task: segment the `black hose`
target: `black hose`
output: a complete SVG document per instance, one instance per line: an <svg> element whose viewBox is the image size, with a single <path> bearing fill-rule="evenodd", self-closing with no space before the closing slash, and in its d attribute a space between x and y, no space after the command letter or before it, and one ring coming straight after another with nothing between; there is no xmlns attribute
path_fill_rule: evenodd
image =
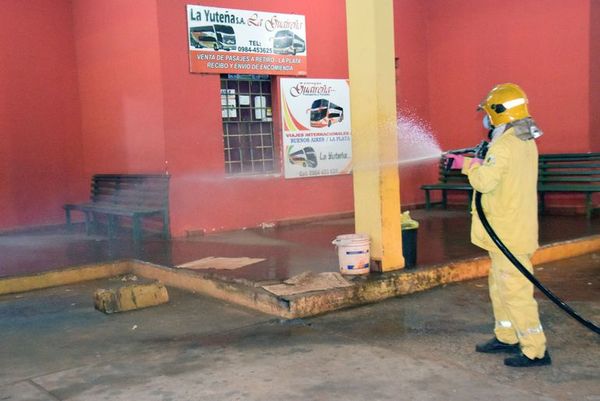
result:
<svg viewBox="0 0 600 401"><path fill-rule="evenodd" d="M475 203L478 216L488 234L501 251L525 277L550 299L553 302L564 311L580 323L597 334L600 334L600 327L596 325L592 322L585 319L579 315L568 305L540 283L519 261L502 242L498 237L488 221L483 211L481 200L482 194L476 191L475 192Z"/></svg>

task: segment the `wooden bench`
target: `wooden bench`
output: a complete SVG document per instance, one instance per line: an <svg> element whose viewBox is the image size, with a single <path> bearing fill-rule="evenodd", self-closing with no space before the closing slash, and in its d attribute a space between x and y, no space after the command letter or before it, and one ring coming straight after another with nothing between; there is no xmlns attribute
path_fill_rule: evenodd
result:
<svg viewBox="0 0 600 401"><path fill-rule="evenodd" d="M592 198L593 194L600 191L600 153L573 153L569 154L539 154L538 188L540 207L540 213L545 213L545 193L550 192L581 193L585 195L585 209L587 219L591 218L594 207ZM441 204L443 208L447 208L447 191L469 191L469 201L472 196L472 188L468 181L467 177L458 170L445 171L443 158L441 158L439 168L439 183L420 186L425 192L426 209L430 209L434 205ZM431 202L429 193L434 190L442 190L442 200L438 202Z"/></svg>
<svg viewBox="0 0 600 401"><path fill-rule="evenodd" d="M600 192L600 153L574 153L570 154L546 154L540 155L539 161L538 191L540 198L540 211L542 214L545 210L545 194L550 192L581 193L585 195L585 210L587 219L591 218L594 207L592 200L592 195L597 192Z"/></svg>
<svg viewBox="0 0 600 401"><path fill-rule="evenodd" d="M439 182L435 184L422 185L421 189L425 191L426 209L430 209L433 205L441 204L444 209L447 207L447 191L467 191L469 194L469 200L471 200L473 190L466 175L462 174L460 170L445 170L445 159L442 157L439 164ZM436 189L442 192L442 200L438 202L432 202L430 196L430 191L435 191Z"/></svg>
<svg viewBox="0 0 600 401"><path fill-rule="evenodd" d="M141 220L146 217L157 216L162 217L162 235L166 238L170 238L169 221L169 176L157 174L97 174L92 177L90 202L78 204L67 204L63 206L65 210L67 226L71 225L71 211L75 210L85 214L86 233L90 233L92 224L96 222L98 215L106 215L108 219L108 227L109 235L112 239L120 217L126 217L131 218L133 239L137 241L141 239Z"/></svg>

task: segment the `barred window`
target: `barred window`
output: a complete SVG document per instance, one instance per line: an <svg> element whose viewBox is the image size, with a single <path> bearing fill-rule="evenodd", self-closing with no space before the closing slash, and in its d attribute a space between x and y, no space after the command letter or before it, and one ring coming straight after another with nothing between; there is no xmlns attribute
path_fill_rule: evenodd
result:
<svg viewBox="0 0 600 401"><path fill-rule="evenodd" d="M273 173L275 168L274 157L274 142L273 138L271 77L266 75L223 74L221 78L221 100L224 142L225 172L230 175Z"/></svg>

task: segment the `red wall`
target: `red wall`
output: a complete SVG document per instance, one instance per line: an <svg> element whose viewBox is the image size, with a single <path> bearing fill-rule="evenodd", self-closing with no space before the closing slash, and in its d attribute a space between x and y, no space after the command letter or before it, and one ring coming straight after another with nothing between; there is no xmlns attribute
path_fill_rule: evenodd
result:
<svg viewBox="0 0 600 401"><path fill-rule="evenodd" d="M73 43L73 30L70 0L32 0L27 2L17 1L3 1L0 16L0 60L0 181L0 229L64 222L64 213L60 206L81 189L81 139L75 53Z"/></svg>
<svg viewBox="0 0 600 401"><path fill-rule="evenodd" d="M481 125L482 114L475 112L476 105L496 83L515 82L524 88L530 98L530 111L546 134L538 142L540 152L585 152L600 144L600 136L590 129L590 117L600 124L595 111L600 104L600 96L589 90L600 85L599 55L600 27L599 22L593 22L590 35L590 1L550 0L542 2L502 1L501 11L496 0L455 0L451 2L440 0L422 2L407 0L395 0L396 36L396 53L399 58L398 101L400 110L408 104L416 111L417 116L429 122L434 135L443 150L472 146L484 139L486 134ZM416 167L401 170L402 203L423 203L424 195L418 188L422 183L435 182L437 166L433 163L420 163L421 171L414 171ZM600 12L595 5L595 16Z"/></svg>
<svg viewBox="0 0 600 401"><path fill-rule="evenodd" d="M278 173L273 176L257 178L226 178L224 174L223 146L220 104L220 75L190 74L186 35L187 30L185 8L188 0L158 1L158 19L161 55L161 66L164 95L164 114L166 145L166 156L172 177L171 208L172 231L177 235L196 230L210 231L253 226L266 222L353 210L351 176L342 176L286 180ZM345 2L341 0L322 2L283 2L275 0L262 0L251 4L242 0L233 0L226 3L228 8L301 14L306 16L309 78L348 78L345 15ZM278 112L279 96L275 92L274 103L275 139L280 144L281 132ZM201 5L223 7L223 1L201 1Z"/></svg>
<svg viewBox="0 0 600 401"><path fill-rule="evenodd" d="M430 131L430 124L431 116L429 102L429 72L428 67L429 48L427 28L427 13L426 2L410 0L394 0L396 74L396 88L398 117L411 122L411 126L415 128L414 132L398 132L399 138L399 163L401 200L403 208L414 204L423 203L423 194L419 189L420 185L436 181L438 157L407 164L404 159L410 159L412 152L411 146L420 145L414 140L422 140L425 134L435 134Z"/></svg>
<svg viewBox="0 0 600 401"><path fill-rule="evenodd" d="M396 70L397 92L397 106L400 111L406 111L416 115L423 120L429 120L429 89L428 54L429 48L428 44L426 3L413 0L394 0L394 7Z"/></svg>
<svg viewBox="0 0 600 401"><path fill-rule="evenodd" d="M589 1L553 0L539 1L503 0L500 11L496 0L457 0L453 1L433 0L428 3L429 61L430 80L429 86L431 122L439 137L443 149L460 148L477 143L485 133L481 127L481 114L473 111L477 104L496 83L516 82L527 92L530 102L530 111L546 134L538 142L540 152L569 152L588 151L590 147L588 130L589 124L589 13L590 5Z"/></svg>
<svg viewBox="0 0 600 401"><path fill-rule="evenodd" d="M284 180L280 174L258 178L225 178L218 75L189 74L185 0L76 0L32 0L24 2L4 2L0 16L0 30L8 40L1 42L0 95L0 229L64 222L62 203L88 198L89 175L100 172L169 172L173 175L171 199L173 231L178 236L190 231L231 229L279 220L349 211L353 209L351 176ZM443 149L471 146L482 138L481 117L473 108L494 84L513 80L523 86L530 98L532 113L546 133L539 141L540 152L600 151L599 118L600 96L595 90L600 84L600 5L594 1L547 0L543 2L504 1L500 11L497 1L395 0L398 108L429 127ZM348 78L344 0L288 2L259 0L251 4L242 0L229 0L226 7L306 15L310 78ZM400 167L403 205L423 202L420 184L435 181L435 162ZM274 111L275 139L280 146L281 132L277 106ZM200 4L224 7L224 1L204 0ZM31 27L50 27L41 34ZM280 104L277 92L273 103Z"/></svg>
<svg viewBox="0 0 600 401"><path fill-rule="evenodd" d="M600 88L600 2L592 0L590 14L590 76L588 88L589 88L590 100L589 107L590 113L590 124L589 131L591 144L590 151L600 152L600 90L597 89Z"/></svg>
<svg viewBox="0 0 600 401"><path fill-rule="evenodd" d="M156 12L156 2L151 0L78 0L73 3L74 27L81 106L84 171L88 179L93 173L163 172L165 168L163 106L157 19Z"/></svg>

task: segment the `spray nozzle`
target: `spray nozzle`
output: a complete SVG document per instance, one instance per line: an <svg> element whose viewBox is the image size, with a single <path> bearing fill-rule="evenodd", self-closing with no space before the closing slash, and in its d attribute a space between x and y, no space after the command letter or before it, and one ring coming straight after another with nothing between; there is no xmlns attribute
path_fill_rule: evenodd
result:
<svg viewBox="0 0 600 401"><path fill-rule="evenodd" d="M465 148L446 151L442 155L454 154L455 155L464 155L468 154L475 158L480 159L485 159L488 150L489 144L486 140L480 142L477 146L469 148ZM452 158L445 158L445 162L444 166L445 170L449 170L452 166L453 160Z"/></svg>

